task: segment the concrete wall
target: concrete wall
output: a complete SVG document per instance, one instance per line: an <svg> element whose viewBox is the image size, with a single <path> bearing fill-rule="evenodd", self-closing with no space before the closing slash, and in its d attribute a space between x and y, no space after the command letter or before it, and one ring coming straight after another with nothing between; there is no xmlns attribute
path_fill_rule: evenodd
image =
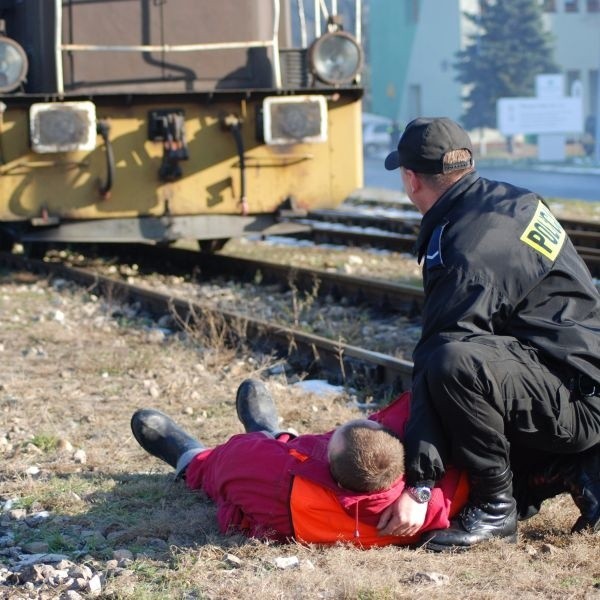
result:
<svg viewBox="0 0 600 600"><path fill-rule="evenodd" d="M446 116L458 119L461 112L461 85L455 81L456 73L452 66L456 59L456 53L466 41L465 34L469 26L462 16L463 11L476 12L478 0L371 0L369 11L369 52L371 60L371 111L396 119L404 123L419 115Z"/></svg>
<svg viewBox="0 0 600 600"><path fill-rule="evenodd" d="M462 112L461 101L461 85L455 81L456 72L452 65L456 62L456 52L470 42L469 37L473 26L462 16L464 12L477 13L479 0L369 0L368 40L370 60L370 111L405 123L417 115L438 116L444 115L458 120ZM566 87L565 93L570 95L570 83L578 74L583 87L585 117L598 111L597 75L600 63L600 13L588 13L586 0L579 0L579 13L565 13L563 0L556 0L557 13L546 13L544 19L549 30L554 34L556 47L555 58L565 75ZM418 7L418 17L414 20L414 6Z"/></svg>
<svg viewBox="0 0 600 600"><path fill-rule="evenodd" d="M572 94L570 88L574 78L579 78L583 87L584 109L584 116L595 114L598 109L598 86L597 79L600 66L600 12L592 13L586 12L586 0L579 0L579 13L564 13L563 2L559 0L557 4L557 13L545 13L545 21L555 37L555 58L565 74L566 88L564 92L568 95Z"/></svg>

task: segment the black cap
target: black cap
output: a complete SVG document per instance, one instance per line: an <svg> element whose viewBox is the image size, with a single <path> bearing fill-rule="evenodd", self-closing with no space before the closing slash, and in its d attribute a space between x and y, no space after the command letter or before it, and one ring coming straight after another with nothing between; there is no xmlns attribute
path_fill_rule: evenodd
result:
<svg viewBox="0 0 600 600"><path fill-rule="evenodd" d="M473 163L472 155L470 160L457 163L444 165L443 160L445 155L452 150L466 149L472 154L472 144L468 134L457 122L445 117L439 118L418 118L410 122L406 127L398 143L398 149L390 153L385 160L385 169L392 170L403 167L419 173L433 174L447 172L470 167Z"/></svg>

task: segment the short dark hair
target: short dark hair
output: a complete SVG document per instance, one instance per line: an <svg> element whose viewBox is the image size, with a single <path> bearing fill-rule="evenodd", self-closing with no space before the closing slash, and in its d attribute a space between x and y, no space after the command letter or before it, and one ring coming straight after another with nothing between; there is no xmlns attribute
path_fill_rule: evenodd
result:
<svg viewBox="0 0 600 600"><path fill-rule="evenodd" d="M455 167L446 172L434 174L418 173L418 176L426 182L430 186L440 191L444 191L452 185L465 174L470 171L474 170L471 151L467 149L453 150L445 154L443 160L444 165L461 165L457 168Z"/></svg>
<svg viewBox="0 0 600 600"><path fill-rule="evenodd" d="M349 423L339 432L343 443L343 449L330 455L330 472L339 485L349 490L357 492L372 492L379 491L389 488L404 472L404 449L400 440L390 431L384 428L375 428L359 423Z"/></svg>

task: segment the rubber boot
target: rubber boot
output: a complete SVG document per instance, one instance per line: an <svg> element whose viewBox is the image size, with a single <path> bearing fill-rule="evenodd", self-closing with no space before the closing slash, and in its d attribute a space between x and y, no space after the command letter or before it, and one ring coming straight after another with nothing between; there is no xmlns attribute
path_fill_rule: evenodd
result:
<svg viewBox="0 0 600 600"><path fill-rule="evenodd" d="M514 543L517 539L517 518L516 503L512 493L512 474L509 468L500 474L493 476L470 476L471 496L469 501L458 516L447 529L433 531L423 537L422 542L426 548L435 551L444 551L462 549L467 549L477 544L491 539L498 538Z"/></svg>
<svg viewBox="0 0 600 600"><path fill-rule="evenodd" d="M189 435L182 429L169 417L158 410L148 409L142 409L135 412L131 419L131 429L138 443L148 452L176 469L175 478L183 476L185 470L193 458L202 451L206 449L200 442Z"/></svg>
<svg viewBox="0 0 600 600"><path fill-rule="evenodd" d="M565 492L569 492L581 514L572 528L572 532L580 532L585 530L600 531L600 444L581 454L559 456L530 475L528 487L528 495L540 504L544 500Z"/></svg>
<svg viewBox="0 0 600 600"><path fill-rule="evenodd" d="M261 431L271 433L275 436L280 433L279 424L279 419L276 407L272 398L266 387L261 381L253 379L246 379L241 384L238 389L236 396L236 407L238 418L242 423L246 432L259 432Z"/></svg>

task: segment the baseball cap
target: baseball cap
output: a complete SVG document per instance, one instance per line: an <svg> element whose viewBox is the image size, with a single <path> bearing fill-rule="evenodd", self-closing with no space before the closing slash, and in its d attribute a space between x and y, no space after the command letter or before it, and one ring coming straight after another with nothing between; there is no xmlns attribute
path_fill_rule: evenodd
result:
<svg viewBox="0 0 600 600"><path fill-rule="evenodd" d="M391 152L385 159L385 169L394 170L400 167L404 167L416 172L431 174L448 172L469 167L473 164L473 159L452 164L443 164L444 157L449 151L462 149L466 149L472 154L472 144L468 134L457 122L445 117L436 118L418 118L410 122L406 127L399 141L397 150Z"/></svg>

